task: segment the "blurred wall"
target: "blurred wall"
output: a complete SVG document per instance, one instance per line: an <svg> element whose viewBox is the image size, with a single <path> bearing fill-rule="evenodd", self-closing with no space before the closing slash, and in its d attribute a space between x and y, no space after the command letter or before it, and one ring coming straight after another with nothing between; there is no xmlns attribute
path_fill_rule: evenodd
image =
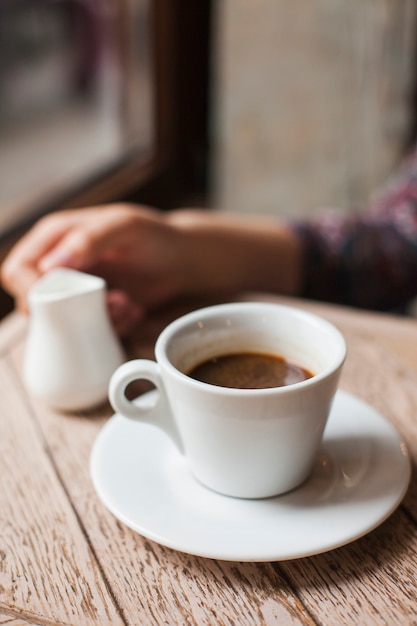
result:
<svg viewBox="0 0 417 626"><path fill-rule="evenodd" d="M327 206L355 209L363 206L369 194L387 175L403 152L414 116L413 105L415 43L417 4L414 0L300 0L292 3L286 0L219 0L216 5L214 17L213 73L214 113L212 124L214 141L213 205L233 211L303 214Z"/></svg>

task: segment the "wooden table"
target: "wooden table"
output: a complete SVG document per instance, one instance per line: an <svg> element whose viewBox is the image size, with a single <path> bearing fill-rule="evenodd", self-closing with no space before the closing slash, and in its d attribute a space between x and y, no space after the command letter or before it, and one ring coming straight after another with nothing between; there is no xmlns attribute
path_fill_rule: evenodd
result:
<svg viewBox="0 0 417 626"><path fill-rule="evenodd" d="M138 625L251 625L255 624L328 625L397 625L417 624L417 484L414 477L403 502L388 520L368 535L344 547L317 556L274 563L237 563L198 558L168 549L139 536L115 519L99 501L89 477L89 457L94 440L112 411L107 406L89 415L60 415L29 398L21 382L20 371L27 321L14 313L0 324L0 624L69 624L76 626L133 624ZM349 353L340 387L364 399L387 417L407 441L414 464L417 458L417 321L362 312L301 301L297 304L320 313L336 324L346 335ZM133 355L151 356L155 336L166 321L181 311L174 308L142 326L129 345Z"/></svg>

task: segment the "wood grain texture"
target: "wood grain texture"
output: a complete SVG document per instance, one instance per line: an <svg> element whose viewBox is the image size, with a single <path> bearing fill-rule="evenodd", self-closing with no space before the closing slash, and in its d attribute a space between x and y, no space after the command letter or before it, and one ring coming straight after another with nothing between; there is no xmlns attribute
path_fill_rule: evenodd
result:
<svg viewBox="0 0 417 626"><path fill-rule="evenodd" d="M55 470L47 442L42 437L15 372L7 358L0 361L0 420L2 505L0 512L0 611L2 606L15 609L25 616L44 616L53 621L64 624L118 624L122 623L104 582L93 554Z"/></svg>
<svg viewBox="0 0 417 626"><path fill-rule="evenodd" d="M299 587L299 593L311 612L321 620L331 612L335 624L357 624L373 626L389 624L413 624L416 614L415 564L417 560L417 481L412 480L402 507L396 512L379 528L364 538L346 547L324 555L278 566L292 581L303 580L303 585ZM403 436L409 449L415 473L417 458L417 419L417 390L414 377L392 356L377 344L366 342L360 337L353 336L345 329L349 353L341 383L342 387L361 397L388 418ZM343 602L336 602L337 597L343 597Z"/></svg>
<svg viewBox="0 0 417 626"><path fill-rule="evenodd" d="M30 621L25 620L18 618L16 618L12 613L8 614L4 614L0 613L0 625L3 626L28 626L33 625L36 623L32 621Z"/></svg>
<svg viewBox="0 0 417 626"><path fill-rule="evenodd" d="M141 537L118 522L99 502L89 478L89 458L94 440L103 422L102 415L111 413L107 406L96 418L93 413L85 416L64 416L47 409L32 399L31 403L43 434L53 452L58 474L91 543L112 594L121 608L123 617L127 624L161 625L226 624L243 626L255 624L289 624L310 626L314 623L284 578L278 574L270 564L245 564L221 562L193 557L170 550ZM18 371L22 356L22 344L14 351L13 358Z"/></svg>
<svg viewBox="0 0 417 626"><path fill-rule="evenodd" d="M112 413L108 404L88 414L62 415L43 406L25 393L20 377L26 325L12 316L0 330L0 411L0 619L32 624L70 624L74 626L117 624L140 625L236 625L243 626L360 624L366 626L416 624L417 564L417 487L415 475L402 505L384 524L363 538L347 546L319 556L280 563L235 563L199 558L173 551L141 537L116 520L99 501L89 478L89 461L92 445L102 425ZM297 304L320 313L338 325L348 341L348 356L340 386L369 402L395 425L407 442L414 465L417 461L417 356L404 350L417 335L417 323L394 317L364 313L308 302ZM155 337L168 320L185 311L174 307L142 325L130 346L131 355L151 356ZM266 297L271 301L297 303L289 299ZM1 338L10 331L13 341ZM410 363L402 359L402 353L409 355ZM258 294L243 299L263 299Z"/></svg>
<svg viewBox="0 0 417 626"><path fill-rule="evenodd" d="M7 353L13 346L24 340L26 332L27 318L19 313L14 313L4 318L1 322L4 332L0 333L0 356Z"/></svg>
<svg viewBox="0 0 417 626"><path fill-rule="evenodd" d="M416 611L415 596L415 565L417 554L417 537L415 527L403 512L398 511L384 524L369 535L346 547L309 559L280 564L279 568L285 571L288 577L294 582L302 580L302 584L298 586L300 597L320 623L329 624L360 624L365 626L390 625L408 625L415 624Z"/></svg>

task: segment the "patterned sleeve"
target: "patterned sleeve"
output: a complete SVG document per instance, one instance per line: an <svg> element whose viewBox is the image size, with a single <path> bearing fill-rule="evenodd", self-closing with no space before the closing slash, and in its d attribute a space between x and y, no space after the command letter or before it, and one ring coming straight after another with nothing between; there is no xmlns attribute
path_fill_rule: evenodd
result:
<svg viewBox="0 0 417 626"><path fill-rule="evenodd" d="M349 216L336 212L326 212L316 220L295 223L295 228L304 243L304 284L303 295L310 298L335 302L364 308L382 310L400 310L417 295L417 150L406 159L397 172L372 199L366 211L358 216Z"/></svg>

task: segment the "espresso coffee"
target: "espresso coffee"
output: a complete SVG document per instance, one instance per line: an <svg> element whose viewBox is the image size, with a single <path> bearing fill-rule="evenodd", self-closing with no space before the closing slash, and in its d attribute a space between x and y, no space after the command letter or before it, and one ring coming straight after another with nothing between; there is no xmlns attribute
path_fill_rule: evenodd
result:
<svg viewBox="0 0 417 626"><path fill-rule="evenodd" d="M311 378L313 374L306 369L297 365L278 355L247 352L249 353L235 353L218 356L205 361L193 367L187 374L192 378L199 381L218 386L242 389L259 389L279 387L294 384Z"/></svg>

